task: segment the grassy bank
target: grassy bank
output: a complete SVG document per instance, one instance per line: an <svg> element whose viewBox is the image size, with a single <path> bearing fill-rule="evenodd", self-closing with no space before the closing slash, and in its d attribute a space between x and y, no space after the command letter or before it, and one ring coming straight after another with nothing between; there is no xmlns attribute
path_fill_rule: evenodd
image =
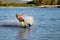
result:
<svg viewBox="0 0 60 40"><path fill-rule="evenodd" d="M35 7L36 5L35 4L31 4L21 3L17 4L19 3L10 3L6 4L0 4L0 7Z"/></svg>

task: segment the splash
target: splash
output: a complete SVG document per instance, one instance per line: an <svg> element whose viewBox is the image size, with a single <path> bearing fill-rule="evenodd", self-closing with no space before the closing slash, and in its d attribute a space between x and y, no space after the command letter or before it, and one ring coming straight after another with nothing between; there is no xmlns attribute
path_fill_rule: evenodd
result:
<svg viewBox="0 0 60 40"><path fill-rule="evenodd" d="M22 26L19 21L15 18L16 19L10 19L0 20L0 26L3 26L1 25L6 26ZM32 26L34 21L32 16L25 16L24 19L26 21L30 24L31 24Z"/></svg>

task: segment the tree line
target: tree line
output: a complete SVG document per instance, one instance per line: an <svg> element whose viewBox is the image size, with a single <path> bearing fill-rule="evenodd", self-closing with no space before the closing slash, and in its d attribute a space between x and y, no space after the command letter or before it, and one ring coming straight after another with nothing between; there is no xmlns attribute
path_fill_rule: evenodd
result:
<svg viewBox="0 0 60 40"><path fill-rule="evenodd" d="M12 7L17 6L17 7L20 6L25 6L23 7L28 6L33 6L31 7L42 5L60 5L60 0L35 0L25 3L20 3L12 2L8 2L8 0L6 0L6 3L3 2L3 0L0 0L0 6L14 6Z"/></svg>
<svg viewBox="0 0 60 40"><path fill-rule="evenodd" d="M60 0L34 0L32 1L27 3L32 3L36 5L60 5Z"/></svg>

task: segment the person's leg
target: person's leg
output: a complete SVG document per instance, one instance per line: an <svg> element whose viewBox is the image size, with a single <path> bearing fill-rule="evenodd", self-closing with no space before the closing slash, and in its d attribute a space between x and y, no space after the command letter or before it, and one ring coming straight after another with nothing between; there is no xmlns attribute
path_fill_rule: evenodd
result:
<svg viewBox="0 0 60 40"><path fill-rule="evenodd" d="M29 27L33 26L29 24L28 24Z"/></svg>

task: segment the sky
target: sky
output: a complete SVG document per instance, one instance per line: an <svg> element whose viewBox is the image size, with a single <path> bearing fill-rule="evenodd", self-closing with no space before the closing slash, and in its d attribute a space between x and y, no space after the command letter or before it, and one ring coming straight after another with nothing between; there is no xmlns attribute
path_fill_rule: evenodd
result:
<svg viewBox="0 0 60 40"><path fill-rule="evenodd" d="M28 2L33 0L9 0L9 2L18 2L16 3L23 2ZM6 2L6 0L3 1Z"/></svg>
<svg viewBox="0 0 60 40"><path fill-rule="evenodd" d="M31 0L8 0L11 1L33 1Z"/></svg>
<svg viewBox="0 0 60 40"><path fill-rule="evenodd" d="M33 1L31 0L22 0L25 1Z"/></svg>

